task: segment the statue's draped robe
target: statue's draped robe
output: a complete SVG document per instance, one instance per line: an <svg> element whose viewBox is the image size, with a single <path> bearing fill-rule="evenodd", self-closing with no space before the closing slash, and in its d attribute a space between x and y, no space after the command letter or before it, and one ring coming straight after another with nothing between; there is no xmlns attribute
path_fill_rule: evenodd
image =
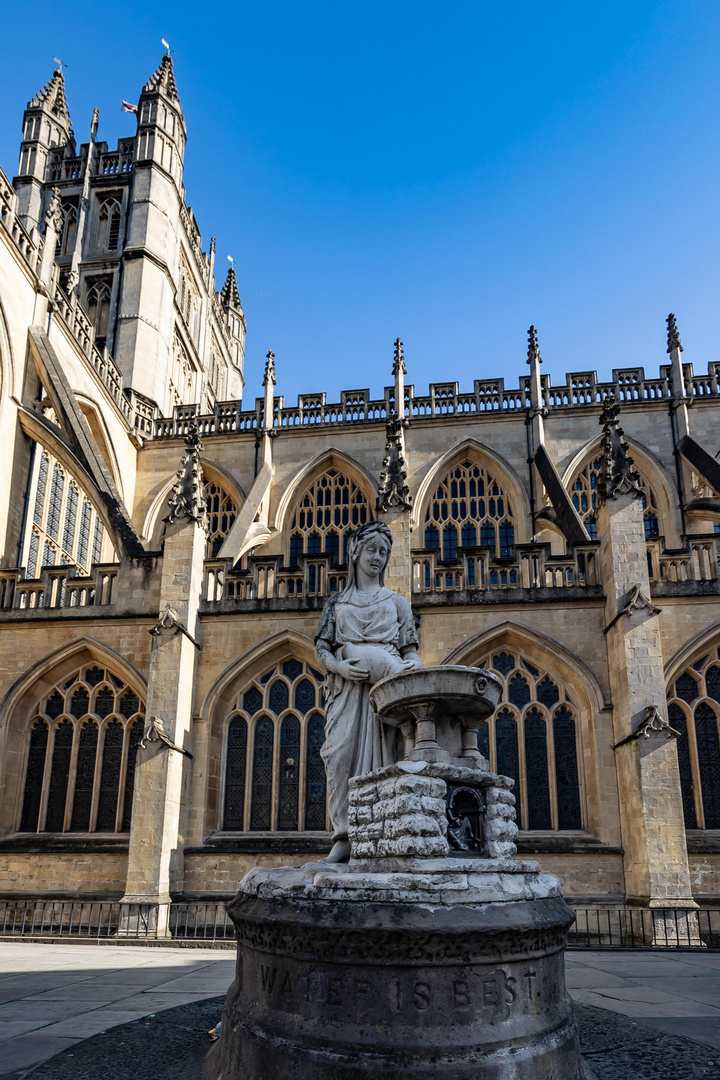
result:
<svg viewBox="0 0 720 1080"><path fill-rule="evenodd" d="M389 763L383 744L382 725L370 705L369 692L374 683L372 678L361 682L347 680L334 673L328 673L325 683L325 741L321 751L326 770L328 789L328 808L335 839L346 839L348 828L348 782L351 777L364 774ZM362 657L362 646L371 646L373 655L380 649L389 654L384 675L403 670L406 666L400 652L406 646L419 646L411 606L404 598L383 587L364 593L352 586L326 603L315 640L328 642L332 653L340 658ZM375 662L370 666L377 669Z"/></svg>

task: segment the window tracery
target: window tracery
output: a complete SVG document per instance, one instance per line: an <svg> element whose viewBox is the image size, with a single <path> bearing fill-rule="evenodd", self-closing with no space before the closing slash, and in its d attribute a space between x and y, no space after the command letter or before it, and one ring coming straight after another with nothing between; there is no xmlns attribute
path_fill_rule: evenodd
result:
<svg viewBox="0 0 720 1080"><path fill-rule="evenodd" d="M208 480L205 485L205 492L208 520L208 533L207 558L215 558L228 535L237 515L239 508L231 495L214 480Z"/></svg>
<svg viewBox="0 0 720 1080"><path fill-rule="evenodd" d="M104 200L99 209L97 239L97 251L116 251L119 244L121 216L121 209L119 201L112 197Z"/></svg>
<svg viewBox="0 0 720 1080"><path fill-rule="evenodd" d="M111 298L111 290L109 284L105 281L97 281L88 290L86 303L88 316L95 332L95 343L100 349L104 346L107 338Z"/></svg>
<svg viewBox="0 0 720 1080"><path fill-rule="evenodd" d="M320 752L324 737L322 686L325 675L308 664L290 658L266 672L239 693L231 713L226 736L223 829L227 831L271 831L326 830L326 791L325 774Z"/></svg>
<svg viewBox="0 0 720 1080"><path fill-rule="evenodd" d="M436 487L427 506L423 539L425 548L440 551L442 559L451 560L457 558L458 547L490 547L496 557L505 558L513 555L516 520L512 504L504 488L489 469L468 459L453 467Z"/></svg>
<svg viewBox="0 0 720 1080"><path fill-rule="evenodd" d="M57 239L55 254L56 258L72 254L74 248L77 233L78 217L77 209L72 203L67 203L62 206L63 224L62 229Z"/></svg>
<svg viewBox="0 0 720 1080"><path fill-rule="evenodd" d="M28 729L28 747L20 832L120 832L129 830L136 756L144 725L144 703L124 681L97 664L80 668L53 688L38 702Z"/></svg>
<svg viewBox="0 0 720 1080"><path fill-rule="evenodd" d="M553 673L543 669L516 650L499 648L476 665L494 671L503 681L502 701L493 719L480 724L478 743L481 753L489 759L491 771L514 778L518 826L527 830L569 830L582 828L582 819L578 759L578 710L564 685Z"/></svg>
<svg viewBox="0 0 720 1080"><path fill-rule="evenodd" d="M352 478L332 467L315 479L300 498L292 518L289 545L289 566L297 566L301 555L328 554L334 563L345 563L349 538L358 527L373 519L374 515L364 492Z"/></svg>
<svg viewBox="0 0 720 1080"><path fill-rule="evenodd" d="M592 540L597 540L597 520L596 515L597 479L602 466L602 458L598 457L588 463L580 470L571 483L570 490L572 501ZM644 513L644 526L646 540L659 536L659 513L657 497L648 480L641 473L639 482L642 492L642 502Z"/></svg>
<svg viewBox="0 0 720 1080"><path fill-rule="evenodd" d="M668 689L668 717L671 725L680 733L677 739L678 758L685 824L688 829L720 829L720 649L714 647L679 675Z"/></svg>
<svg viewBox="0 0 720 1080"><path fill-rule="evenodd" d="M36 444L33 455L29 488L32 517L28 521L24 539L21 563L26 569L28 578L38 577L43 566L64 565L75 565L83 575L89 574L91 565L101 560L105 531L101 518L76 478L47 450Z"/></svg>

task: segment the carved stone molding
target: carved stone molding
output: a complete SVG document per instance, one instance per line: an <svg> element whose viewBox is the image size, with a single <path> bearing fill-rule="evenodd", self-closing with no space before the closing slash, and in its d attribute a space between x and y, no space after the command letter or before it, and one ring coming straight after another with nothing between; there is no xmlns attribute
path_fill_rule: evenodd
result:
<svg viewBox="0 0 720 1080"><path fill-rule="evenodd" d="M609 394L604 400L599 422L603 428L602 464L598 474L597 487L598 496L602 501L626 493L633 493L637 498L643 495L638 471L634 467L634 460L629 453L629 447L618 421L620 406L613 395Z"/></svg>
<svg viewBox="0 0 720 1080"><path fill-rule="evenodd" d="M376 504L377 513L386 513L392 510L408 511L412 506L412 498L408 487L403 432L408 423L404 419L396 417L388 420L386 424L386 444Z"/></svg>
<svg viewBox="0 0 720 1080"><path fill-rule="evenodd" d="M183 755L193 759L193 753L172 742L165 729L162 719L153 715L146 717L144 730L142 738L139 744L140 748L145 748L148 743L160 742L168 748L176 751Z"/></svg>
<svg viewBox="0 0 720 1080"><path fill-rule="evenodd" d="M207 531L208 524L206 502L203 487L203 473L200 458L200 452L203 448L195 421L191 421L185 438L186 450L183 456L181 468L176 475L176 480L168 500L169 512L164 522L170 524L185 517L196 522Z"/></svg>
<svg viewBox="0 0 720 1080"><path fill-rule="evenodd" d="M652 704L645 707L645 719L638 729L614 745L613 750L642 737L650 738L651 733L665 733L668 738L679 737L681 733L671 726L669 722L660 712L658 704Z"/></svg>
<svg viewBox="0 0 720 1080"><path fill-rule="evenodd" d="M642 611L646 611L650 616L659 614L662 609L652 603L651 599L646 596L641 589L640 585L636 584L631 589L624 604L618 611L616 615L604 629L606 635L622 616L631 616L637 612Z"/></svg>
<svg viewBox="0 0 720 1080"><path fill-rule="evenodd" d="M59 188L54 186L45 219L46 228L52 228L55 232L57 236L61 236L64 222L62 210L62 202Z"/></svg>

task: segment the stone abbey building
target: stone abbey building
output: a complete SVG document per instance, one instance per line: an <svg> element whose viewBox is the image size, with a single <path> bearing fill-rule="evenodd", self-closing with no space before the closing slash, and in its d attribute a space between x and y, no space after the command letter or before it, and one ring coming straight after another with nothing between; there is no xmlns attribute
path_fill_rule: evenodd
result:
<svg viewBox="0 0 720 1080"><path fill-rule="evenodd" d="M276 393L274 358L269 353L262 397L243 396L245 320L233 268L217 292L214 239L204 246L182 183L186 128L171 61L166 55L138 97L137 132L112 149L98 139L95 113L88 142L77 144L59 70L26 106L17 177L0 176L0 770L0 892L3 897L122 899L164 907L172 900L229 898L249 865L304 861L329 850L322 759L324 698L312 641L324 599L344 586L347 536L360 524L381 515L395 537L386 583L411 601L419 623L422 662L487 666L505 682L502 705L478 737L493 769L516 778L520 849L560 876L571 903L690 907L720 902L720 578L718 569L720 362L698 375L684 358L674 317L658 373L619 367L605 384L590 371L570 373L559 387L543 375L535 330L529 332L528 366L509 390L499 378L476 381L470 393L444 381L422 392L407 381L401 342L396 342L391 384L375 397L366 389L346 390L334 404L314 392L289 405Z"/></svg>

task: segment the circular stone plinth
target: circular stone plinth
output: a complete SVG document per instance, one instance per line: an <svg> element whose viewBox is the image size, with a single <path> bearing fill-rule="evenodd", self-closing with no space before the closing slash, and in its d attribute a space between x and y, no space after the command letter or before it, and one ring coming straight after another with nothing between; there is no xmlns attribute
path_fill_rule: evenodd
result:
<svg viewBox="0 0 720 1080"><path fill-rule="evenodd" d="M433 702L443 715L460 717L466 724L475 725L492 714L499 704L502 692L502 682L495 674L484 669L453 665L440 665L413 670L390 676L378 682L369 692L372 707L385 723L396 726L414 718L411 706Z"/></svg>
<svg viewBox="0 0 720 1080"><path fill-rule="evenodd" d="M300 899L271 899L240 892L228 909L238 933L238 967L223 1013L221 1037L204 1065L203 1080L353 1080L396 1077L406 1080L585 1080L590 1074L581 1060L572 1005L564 987L563 947L573 916L561 898L475 905L353 902Z"/></svg>

